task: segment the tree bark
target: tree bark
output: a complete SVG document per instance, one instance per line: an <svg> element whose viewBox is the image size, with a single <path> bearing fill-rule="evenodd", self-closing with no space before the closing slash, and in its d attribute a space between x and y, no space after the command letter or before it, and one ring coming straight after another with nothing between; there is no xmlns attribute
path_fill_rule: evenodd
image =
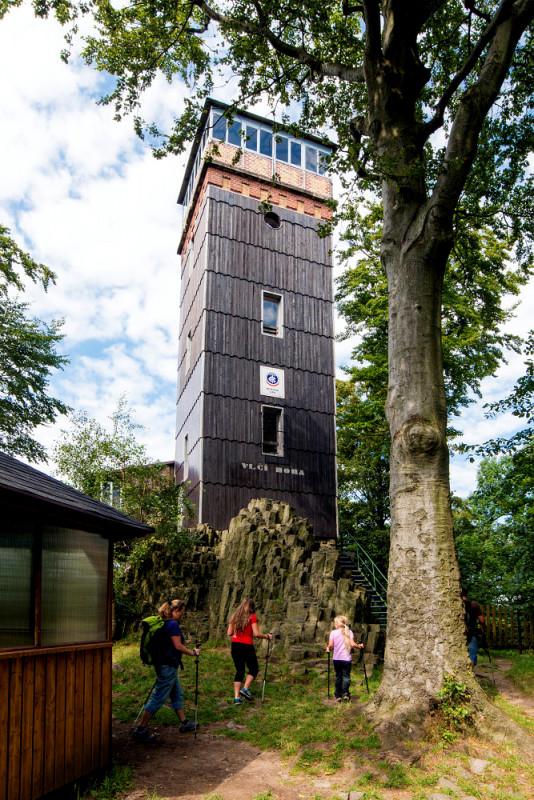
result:
<svg viewBox="0 0 534 800"><path fill-rule="evenodd" d="M388 719L394 710L396 721L424 715L442 686L444 673L449 673L470 684L474 684L467 654L460 591L460 581L454 545L450 507L448 452L446 440L446 407L442 364L440 323L442 279L450 246L450 236L442 232L441 239L429 235L414 243L403 243L398 235L384 248L383 258L389 284L389 378L387 412L391 433L391 462L390 495L392 525L389 569L388 622L383 680L375 702L378 719ZM385 227L402 232L406 223L390 208L390 221Z"/></svg>

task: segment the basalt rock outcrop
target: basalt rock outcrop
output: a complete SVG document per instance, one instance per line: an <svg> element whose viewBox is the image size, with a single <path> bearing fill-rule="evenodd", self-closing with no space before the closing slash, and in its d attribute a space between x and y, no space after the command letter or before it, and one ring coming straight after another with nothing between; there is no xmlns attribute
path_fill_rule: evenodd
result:
<svg viewBox="0 0 534 800"><path fill-rule="evenodd" d="M282 645L289 659L296 662L322 655L334 615L343 614L349 618L356 632L367 634L369 651L374 651L379 631L378 626L365 624L368 617L368 601L364 587L353 585L351 579L338 568L338 551L333 543L315 541L308 521L298 516L288 504L267 499L253 500L231 520L228 530L219 532L202 525L196 531L196 542L192 550L181 559L165 551L164 545L154 547L143 563L128 573L128 591L136 592L145 613L151 613L164 596L183 597L195 618L194 626L209 630L210 638L224 638L230 612L244 597L251 596L255 600L263 629L272 631Z"/></svg>

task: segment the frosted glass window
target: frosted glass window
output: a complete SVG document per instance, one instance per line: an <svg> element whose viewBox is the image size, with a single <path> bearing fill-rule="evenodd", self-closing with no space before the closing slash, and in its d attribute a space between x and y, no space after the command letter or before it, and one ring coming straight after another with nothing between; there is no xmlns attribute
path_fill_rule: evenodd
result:
<svg viewBox="0 0 534 800"><path fill-rule="evenodd" d="M107 637L107 581L109 541L98 534L69 529L46 527L43 534L42 575L42 645L49 645L83 642L104 641Z"/></svg>
<svg viewBox="0 0 534 800"><path fill-rule="evenodd" d="M33 538L30 533L0 533L0 648L7 648L34 644L33 619L32 571L32 552Z"/></svg>

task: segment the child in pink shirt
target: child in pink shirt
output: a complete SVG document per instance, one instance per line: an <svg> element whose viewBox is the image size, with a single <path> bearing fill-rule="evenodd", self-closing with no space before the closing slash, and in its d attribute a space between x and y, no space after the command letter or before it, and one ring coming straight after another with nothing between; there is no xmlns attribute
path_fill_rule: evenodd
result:
<svg viewBox="0 0 534 800"><path fill-rule="evenodd" d="M335 682L335 698L337 703L343 700L350 700L349 690L352 656L352 648L364 648L363 642L359 644L354 641L353 634L348 624L348 619L344 616L336 616L334 620L334 629L330 634L329 641L326 650L329 652L333 651L333 663L336 677Z"/></svg>

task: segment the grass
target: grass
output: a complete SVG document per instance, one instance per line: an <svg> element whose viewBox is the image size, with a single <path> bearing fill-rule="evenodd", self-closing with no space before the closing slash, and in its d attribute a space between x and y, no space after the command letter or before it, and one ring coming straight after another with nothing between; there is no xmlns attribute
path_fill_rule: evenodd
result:
<svg viewBox="0 0 534 800"><path fill-rule="evenodd" d="M502 657L512 661L513 665L511 669L507 674L507 677L512 680L519 689L527 694L534 695L534 652L520 654L514 651L503 651L497 653L498 657Z"/></svg>
<svg viewBox="0 0 534 800"><path fill-rule="evenodd" d="M114 800L119 797L132 788L133 782L133 771L131 767L115 765L108 774L100 781L94 785L85 796L88 800Z"/></svg>
<svg viewBox="0 0 534 800"><path fill-rule="evenodd" d="M232 704L233 665L227 647L208 644L202 648L199 678L200 689L198 718L201 724L217 723L218 733L247 742L259 748L279 750L288 757L295 756L297 768L313 773L318 768L330 772L336 771L354 751L375 751L380 745L379 739L370 729L363 716L353 713L353 706L326 704L327 676L319 670L309 670L306 675L294 676L286 664L278 661L275 654L270 663L264 703L260 701L263 670L255 683L256 702L236 707ZM114 649L114 660L121 668L114 671L114 716L125 722L133 722L153 683L153 671L140 663L137 642L132 640L118 643ZM186 657L180 679L186 698L186 714L191 717L194 712L193 708L195 669L194 660ZM158 711L156 723L161 725L176 724L176 716L169 708ZM365 688L359 685L362 676L356 667L353 672L352 691L367 699ZM371 692L376 690L379 678L376 674L370 681ZM228 721L235 721L239 727L226 727Z"/></svg>
<svg viewBox="0 0 534 800"><path fill-rule="evenodd" d="M234 707L232 703L233 664L227 647L216 643L203 646L200 662L199 722L203 725L210 723L212 732L248 743L260 749L276 750L286 759L291 770L302 775L330 775L349 765L356 766L359 772L352 788L363 793L365 800L388 800L399 792L411 800L427 800L434 791L449 792L438 787L441 778L452 778L463 793L485 800L528 800L532 795L533 776L531 766L514 761L514 753L503 745L500 751L496 750L487 779L493 787L488 795L484 795L485 780L469 775L468 756L486 758L488 749L494 747L472 735L458 734L461 742L448 744L438 737L431 743L422 760L417 765L389 764L382 760L379 737L371 730L356 704L343 705L326 702L326 670L310 669L303 675L293 675L287 664L278 659L276 652L270 662L265 704L260 701L263 670L253 686L256 698L254 703ZM115 646L114 659L121 667L114 671L114 715L126 722L133 721L153 682L153 672L139 661L137 641L126 641ZM533 674L534 657L506 653L523 688L529 686ZM194 692L195 668L194 659L184 658L185 668L180 677L186 698L186 713L191 717ZM365 701L367 697L362 675L356 667L353 672L351 690ZM159 725L176 724L176 716L168 709L161 709L154 722ZM520 713L497 694L494 700L511 718ZM260 792L253 800L279 800L275 792ZM370 682L371 694L376 690L380 676L375 672ZM534 723L521 714L523 724L533 733ZM206 795L204 800L222 800L216 793ZM264 663L260 649L260 664Z"/></svg>

